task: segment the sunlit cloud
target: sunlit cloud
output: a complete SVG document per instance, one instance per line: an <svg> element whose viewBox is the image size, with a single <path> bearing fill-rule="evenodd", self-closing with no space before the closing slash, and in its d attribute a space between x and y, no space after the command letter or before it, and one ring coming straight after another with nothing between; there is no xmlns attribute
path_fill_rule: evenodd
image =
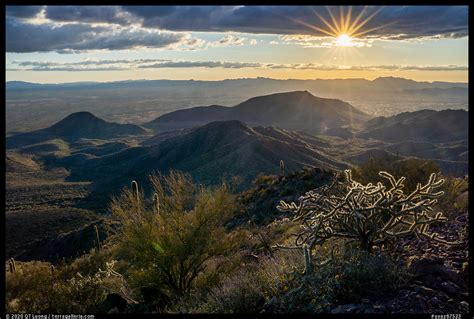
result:
<svg viewBox="0 0 474 319"><path fill-rule="evenodd" d="M322 37L306 35L286 35L280 36L281 42L276 42L272 44L288 44L299 45L306 48L320 48L343 47L371 47L374 40L372 39L362 39L346 38L344 34L339 37L327 37L329 36Z"/></svg>
<svg viewBox="0 0 474 319"><path fill-rule="evenodd" d="M452 65L336 65L309 63L291 63L287 64L271 63L245 62L213 61L191 61L159 59L128 59L106 60L95 60L90 59L77 62L59 62L37 61L12 61L13 67L7 69L7 71L101 71L105 70L110 71L118 71L140 69L182 68L208 68L241 69L246 68L263 69L313 70L328 71L468 71L468 66Z"/></svg>

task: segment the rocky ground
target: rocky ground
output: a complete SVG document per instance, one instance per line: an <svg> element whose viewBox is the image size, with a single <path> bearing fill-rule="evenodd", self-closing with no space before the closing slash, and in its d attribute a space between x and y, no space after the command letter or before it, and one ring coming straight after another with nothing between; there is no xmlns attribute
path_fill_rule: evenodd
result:
<svg viewBox="0 0 474 319"><path fill-rule="evenodd" d="M331 313L420 313L443 314L450 313L455 314L468 313L469 306L468 241L468 213L466 212L453 217L445 224L431 227L431 231L443 234L446 240L459 243L450 246L437 242L419 241L414 238L408 238L400 242L395 257L404 260L411 275L409 282L393 296L382 298L374 302L341 305L333 309Z"/></svg>

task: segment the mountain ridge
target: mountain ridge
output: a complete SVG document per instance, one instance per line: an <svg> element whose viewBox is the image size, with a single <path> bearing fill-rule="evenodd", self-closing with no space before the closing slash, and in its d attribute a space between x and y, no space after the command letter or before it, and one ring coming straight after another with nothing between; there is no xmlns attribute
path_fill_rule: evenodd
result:
<svg viewBox="0 0 474 319"><path fill-rule="evenodd" d="M227 107L215 105L195 107L168 113L142 125L158 132L186 128L203 125L214 121L231 120L237 120L253 126L276 126L286 129L307 131L313 133L323 133L327 128L340 127L346 125L360 124L371 117L371 116L355 108L350 104L340 100L317 97L305 90L270 94L251 98L232 107Z"/></svg>

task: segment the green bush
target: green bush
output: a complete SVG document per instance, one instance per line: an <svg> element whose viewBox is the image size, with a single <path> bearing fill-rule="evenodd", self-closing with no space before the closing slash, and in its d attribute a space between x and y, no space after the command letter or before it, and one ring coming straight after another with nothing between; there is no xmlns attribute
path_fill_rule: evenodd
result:
<svg viewBox="0 0 474 319"><path fill-rule="evenodd" d="M150 176L154 192L158 200L146 202L142 193L136 190L124 189L121 195L113 199L110 207L112 212L120 221L122 226L118 237L118 257L125 260L130 264L128 275L134 288L150 288L159 290L168 297L181 296L191 290L196 279L206 268L212 258L231 254L237 244L226 231L224 225L235 213L235 200L225 184L214 189L209 189L194 185L188 176L177 172L172 172L167 176Z"/></svg>
<svg viewBox="0 0 474 319"><path fill-rule="evenodd" d="M113 262L106 264L104 269L91 274L83 275L79 272L71 272L72 267L60 266L53 268L50 263L35 261L31 262L16 262L16 272L6 272L6 311L11 313L94 313L98 311L97 307L105 298L108 293L121 291L123 284L122 278L113 271Z"/></svg>
<svg viewBox="0 0 474 319"><path fill-rule="evenodd" d="M466 213L468 210L468 195L463 195L469 188L468 180L463 178L458 178L449 176L445 178L445 182L441 189L446 193L439 201L438 205L440 209L444 211L449 215L454 215L458 213Z"/></svg>
<svg viewBox="0 0 474 319"><path fill-rule="evenodd" d="M353 174L354 178L364 184L382 182L385 186L389 186L386 179L382 178L378 173L380 171L385 171L397 176L405 176L406 178L404 183L407 191L413 191L418 183L424 183L432 173L440 174L440 169L435 162L427 160L412 158L401 160L394 159L393 157L387 156L384 157L370 158L365 162L361 164L354 170Z"/></svg>
<svg viewBox="0 0 474 319"><path fill-rule="evenodd" d="M297 270L301 271L303 262L301 254L296 251L279 251L273 257L267 256L262 256L254 263L247 264L243 265L227 275L215 286L198 299L195 296L182 300L178 306L179 312L202 313L257 313L261 311L265 302L273 296L284 290L285 286L292 274L292 272Z"/></svg>
<svg viewBox="0 0 474 319"><path fill-rule="evenodd" d="M387 256L369 254L363 251L353 250L352 253L343 260L338 261L339 265L335 267L336 274L337 280L337 287L335 296L336 302L343 304L348 303L360 302L362 298L377 300L382 296L389 295L401 287L408 279L407 272L404 266L394 263Z"/></svg>
<svg viewBox="0 0 474 319"><path fill-rule="evenodd" d="M266 312L283 313L323 313L328 312L339 304L357 303L365 299L379 300L381 298L391 296L406 283L409 278L404 265L395 263L383 255L374 255L357 249L359 248L336 244L332 241L318 248L312 262L316 265L310 274L303 274L301 265L303 257L301 253L294 258L300 261L300 267L291 268L287 266L285 274L279 282L275 277L272 291L271 297L267 296L267 300L274 300L272 304L267 307Z"/></svg>

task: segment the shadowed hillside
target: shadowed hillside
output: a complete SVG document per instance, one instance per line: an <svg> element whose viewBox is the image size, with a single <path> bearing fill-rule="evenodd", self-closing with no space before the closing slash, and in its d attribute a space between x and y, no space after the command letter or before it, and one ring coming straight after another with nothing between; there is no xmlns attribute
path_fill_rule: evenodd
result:
<svg viewBox="0 0 474 319"><path fill-rule="evenodd" d="M156 145L130 148L124 151L96 159L91 159L71 167L72 172L71 179L95 180L99 189L117 189L128 184L133 179L142 180L154 170L165 173L171 169L179 170L191 173L194 179L204 184L217 184L225 177L239 176L242 180L242 186L246 186L260 173L270 174L279 172L280 160L284 160L286 172L300 169L305 166L312 167L337 168L348 167L345 164L317 149L321 146L326 146L327 143L314 137L274 128L252 128L238 121L224 121L211 123L193 130L189 133L167 139ZM64 158L65 164L69 158Z"/></svg>
<svg viewBox="0 0 474 319"><path fill-rule="evenodd" d="M366 124L364 130L357 135L362 138L372 138L390 142L420 141L427 142L447 142L460 140L464 140L468 138L468 112L463 110L445 110L441 111L427 110L423 110L415 112L406 112L390 117L379 117L369 120Z"/></svg>

